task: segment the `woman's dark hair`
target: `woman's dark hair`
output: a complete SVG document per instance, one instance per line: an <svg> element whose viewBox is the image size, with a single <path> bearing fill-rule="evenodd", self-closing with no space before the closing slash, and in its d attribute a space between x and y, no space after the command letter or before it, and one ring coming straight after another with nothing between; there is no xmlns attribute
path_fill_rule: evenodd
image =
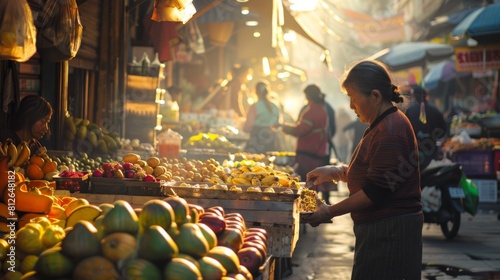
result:
<svg viewBox="0 0 500 280"><path fill-rule="evenodd" d="M324 104L325 100L325 94L321 92L320 88L317 85L311 84L307 86L306 87L304 90L306 97L316 103L323 104Z"/></svg>
<svg viewBox="0 0 500 280"><path fill-rule="evenodd" d="M372 60L364 60L354 65L343 77L343 81L341 84L342 90L345 91L346 87L353 86L362 92L368 95L371 94L372 90L378 90L382 95L383 99L397 103L400 103L404 101L399 92L397 86L393 85L391 81L390 74L386 66L380 62Z"/></svg>
<svg viewBox="0 0 500 280"><path fill-rule="evenodd" d="M44 98L40 96L36 95L28 95L22 99L19 107L15 115L15 119L13 121L13 129L18 130L27 128L31 129L32 126L38 121L48 117L52 116L53 111L51 106L49 102Z"/></svg>

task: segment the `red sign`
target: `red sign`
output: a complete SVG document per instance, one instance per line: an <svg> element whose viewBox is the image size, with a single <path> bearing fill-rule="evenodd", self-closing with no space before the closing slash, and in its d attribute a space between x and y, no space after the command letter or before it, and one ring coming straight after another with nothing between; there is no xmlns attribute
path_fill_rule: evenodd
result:
<svg viewBox="0 0 500 280"><path fill-rule="evenodd" d="M500 45L496 45L492 46L472 47L455 47L456 65L456 71L481 71L495 69L500 69Z"/></svg>

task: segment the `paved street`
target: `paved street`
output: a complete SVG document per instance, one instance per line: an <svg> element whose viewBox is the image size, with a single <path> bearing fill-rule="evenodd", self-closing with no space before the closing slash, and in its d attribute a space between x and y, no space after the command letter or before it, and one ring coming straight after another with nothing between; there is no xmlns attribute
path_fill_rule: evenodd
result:
<svg viewBox="0 0 500 280"><path fill-rule="evenodd" d="M466 213L462 215L462 223L457 237L449 241L445 240L438 225L432 225L424 224L423 235L424 239L422 279L468 279L487 280L500 279L500 221L497 220L498 204L491 205L481 206L478 214L474 217ZM352 222L348 214L334 219L332 224L324 224L318 227L303 226L292 260L293 268L293 274L283 278L289 280L337 279L341 280L350 279L353 255L354 239L352 228ZM332 192L330 201L335 202L345 197L345 193Z"/></svg>

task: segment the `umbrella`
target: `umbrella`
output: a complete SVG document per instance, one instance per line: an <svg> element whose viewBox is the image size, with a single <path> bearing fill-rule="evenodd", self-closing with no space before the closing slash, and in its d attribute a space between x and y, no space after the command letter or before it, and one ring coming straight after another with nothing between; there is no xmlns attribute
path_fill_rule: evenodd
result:
<svg viewBox="0 0 500 280"><path fill-rule="evenodd" d="M384 63L393 70L396 71L419 66L425 68L427 61L437 61L449 58L454 54L454 49L451 45L425 42L405 42L383 50L368 58L378 60Z"/></svg>
<svg viewBox="0 0 500 280"><path fill-rule="evenodd" d="M500 43L500 3L495 3L478 9L471 13L456 26L451 33L452 37L456 39L460 39L467 36L481 43Z"/></svg>
<svg viewBox="0 0 500 280"><path fill-rule="evenodd" d="M429 71L425 76L423 80L423 84L425 88L429 89L433 89L437 88L440 82L447 82L453 79L468 76L472 74L471 72L456 72L456 65L454 60L447 60L438 63L432 67L431 67Z"/></svg>

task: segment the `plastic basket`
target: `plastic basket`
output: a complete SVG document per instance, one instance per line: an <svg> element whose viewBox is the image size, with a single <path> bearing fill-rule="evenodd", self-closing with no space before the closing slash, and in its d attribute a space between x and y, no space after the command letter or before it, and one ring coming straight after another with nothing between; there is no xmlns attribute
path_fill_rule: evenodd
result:
<svg viewBox="0 0 500 280"><path fill-rule="evenodd" d="M89 178L88 174L87 174L82 177L73 178L71 177L67 177L53 176L53 179L55 182L56 187L54 188L57 190L67 190L71 193L79 192L84 193L88 193L89 191Z"/></svg>

